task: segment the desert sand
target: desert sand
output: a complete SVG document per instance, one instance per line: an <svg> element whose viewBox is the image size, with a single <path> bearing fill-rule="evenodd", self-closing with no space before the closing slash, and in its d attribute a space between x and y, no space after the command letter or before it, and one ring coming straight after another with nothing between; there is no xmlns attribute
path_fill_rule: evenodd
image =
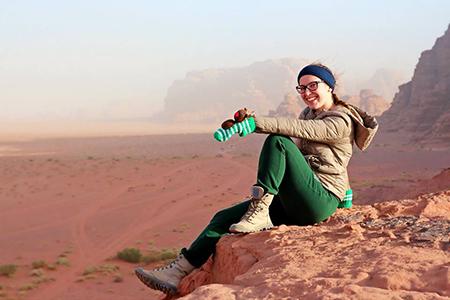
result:
<svg viewBox="0 0 450 300"><path fill-rule="evenodd" d="M18 270L10 277L0 276L0 295L5 299L55 300L60 299L162 299L163 295L147 288L134 277L133 270L138 264L126 263L115 258L118 251L128 247L138 248L142 251L181 248L189 244L217 210L242 200L255 180L259 151L265 136L256 135L243 139L235 138L223 144L214 141L210 134L169 135L87 138L61 138L0 142L0 265L15 264ZM350 165L350 174L355 195L355 203L364 204L414 197L420 194L450 189L450 154L448 150L394 146L376 141L368 153L356 153ZM284 227L259 235L257 239L278 240L287 232L292 232L292 238L312 242L311 234L325 235L319 241L324 249L342 243L342 250L351 240L342 240L338 234L326 234L328 223L307 229ZM388 264L409 247L393 249L399 253L386 256L384 270L388 282L397 275L391 272L399 262ZM435 270L448 279L448 253L433 245L433 263L447 263L447 271ZM323 289L313 290L315 285L336 286L333 280L317 280L302 288L311 288L310 298L326 298L320 293ZM404 285L395 283L390 285L372 284L388 296L398 296ZM412 245L410 249L419 262L429 263L422 256L431 253ZM107 264L113 271L86 275L87 270ZM55 266L33 271L32 262L43 260ZM336 260L329 268L336 269L335 277L341 276L351 282ZM368 280L364 266L364 257L352 264L362 265L358 280ZM350 285L344 293L365 293L364 287ZM440 281L429 289L421 289L419 293L443 289ZM418 264L413 264L408 272L424 272ZM373 243L374 255L381 255L378 243ZM285 238L277 247L288 246L290 238ZM250 234L241 243L250 243L253 238ZM360 230L351 222L349 232ZM230 243L239 243L238 238L232 237ZM365 228L361 235L368 240ZM159 262L145 266L150 269ZM360 209L377 210L369 206ZM302 255L312 255L310 249ZM442 297L450 296L441 292Z"/></svg>

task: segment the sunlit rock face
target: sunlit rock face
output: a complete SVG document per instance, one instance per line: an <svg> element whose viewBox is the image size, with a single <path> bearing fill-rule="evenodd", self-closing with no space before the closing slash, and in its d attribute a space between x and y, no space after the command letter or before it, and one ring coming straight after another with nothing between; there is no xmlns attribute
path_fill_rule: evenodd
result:
<svg viewBox="0 0 450 300"><path fill-rule="evenodd" d="M431 144L450 145L450 25L444 35L438 38L431 50L427 50L422 53L416 66L412 80L400 86L391 106L380 118L380 129L386 133L397 133L409 136L411 142L423 144Z"/></svg>
<svg viewBox="0 0 450 300"><path fill-rule="evenodd" d="M273 110L269 111L269 116L274 117L288 117L297 118L302 110L305 108L305 105L297 92L290 92L292 93L288 93L284 96L284 100L280 103L276 109L277 110Z"/></svg>
<svg viewBox="0 0 450 300"><path fill-rule="evenodd" d="M449 262L450 190L422 195L415 199L398 200L367 205L355 206L350 209L340 209L325 222L311 226L280 226L268 231L256 233L222 237L217 246L215 255L202 267L183 279L179 287L183 299L392 299L447 299L450 295L448 287L450 283L448 260Z"/></svg>
<svg viewBox="0 0 450 300"><path fill-rule="evenodd" d="M344 96L340 99L350 104L356 105L371 115L375 116L379 116L389 107L389 103L382 97L378 95L374 94L373 90L365 89L361 90L359 95L349 96ZM269 116L278 117L293 117L297 118L302 110L305 108L305 104L300 98L300 96L296 93L291 92L285 95L284 99L278 106L275 110L269 111Z"/></svg>
<svg viewBox="0 0 450 300"><path fill-rule="evenodd" d="M269 110L274 109L284 98L287 93L295 90L297 76L299 69L309 62L305 60L285 58L287 59L271 60L257 62L245 67L237 68L213 69L189 72L184 79L175 81L169 88L165 101L165 109L163 115L167 120L190 122L218 122L232 116L234 112L241 108L246 107L263 115L268 114Z"/></svg>
<svg viewBox="0 0 450 300"><path fill-rule="evenodd" d="M343 96L341 99L349 103L357 106L371 115L376 116L380 115L389 108L389 104L384 98L380 96L375 94L373 90L369 89L364 89L360 91L359 95L347 96Z"/></svg>

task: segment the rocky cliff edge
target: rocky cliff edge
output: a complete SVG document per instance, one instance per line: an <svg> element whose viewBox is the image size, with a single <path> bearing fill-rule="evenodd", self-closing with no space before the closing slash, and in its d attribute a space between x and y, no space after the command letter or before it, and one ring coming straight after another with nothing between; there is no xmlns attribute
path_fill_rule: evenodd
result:
<svg viewBox="0 0 450 300"><path fill-rule="evenodd" d="M195 271L181 282L180 287L182 299L448 299L450 295L450 248L449 244L450 226L450 190L423 195L415 199L409 199L380 203L369 206L355 206L350 209L341 209L327 221L318 225L302 227L283 225L269 231L244 235L231 235L222 238L218 244L216 255L201 268Z"/></svg>

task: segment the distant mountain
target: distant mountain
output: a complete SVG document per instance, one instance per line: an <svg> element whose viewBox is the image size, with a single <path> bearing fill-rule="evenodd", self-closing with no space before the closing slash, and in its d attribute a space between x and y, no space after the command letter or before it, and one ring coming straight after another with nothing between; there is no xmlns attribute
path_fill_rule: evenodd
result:
<svg viewBox="0 0 450 300"><path fill-rule="evenodd" d="M273 110L269 111L269 116L272 117L288 117L297 118L302 110L306 107L306 106L302 100L300 99L300 95L296 92L292 92L286 94L283 101L279 104L275 111Z"/></svg>
<svg viewBox="0 0 450 300"><path fill-rule="evenodd" d="M427 50L422 53L416 66L412 80L400 86L391 106L379 119L381 125L380 128L382 132L390 133L397 132L403 136L408 135L412 142L424 144L437 144L450 146L450 25L444 35L437 39L431 50Z"/></svg>
<svg viewBox="0 0 450 300"><path fill-rule="evenodd" d="M224 119L230 117L238 109L244 107L254 110L261 114L266 114L280 103L288 92L293 91L296 85L296 79L299 69L308 63L308 60L286 58L282 59L257 62L245 67L224 69L213 69L189 72L183 80L177 80L169 87L165 101L164 111L161 115L167 120L182 122L220 122Z"/></svg>
<svg viewBox="0 0 450 300"><path fill-rule="evenodd" d="M373 90L366 89L360 91L359 95L346 95L341 97L342 100L359 107L368 113L374 116L379 116L389 107L389 103L382 97L378 95L374 94ZM269 116L278 117L293 117L297 118L306 105L304 103L296 92L292 93L292 92L285 95L284 100L280 103L276 109L269 112Z"/></svg>
<svg viewBox="0 0 450 300"><path fill-rule="evenodd" d="M298 72L301 68L311 62L305 59L285 58L256 62L247 66L236 68L210 69L189 72L184 79L174 81L169 88L164 101L164 110L152 119L185 123L218 123L231 116L238 109L244 107L254 110L260 115L283 116L297 116L305 106L294 89ZM400 72L386 69L378 69L371 79L360 82L351 81L351 85L346 84L346 81L337 74L339 84L337 88L337 95L361 93L361 87L368 91L372 90L370 97L352 96L355 101L370 113L377 115L381 114L388 106L393 94L398 90L397 85L403 81Z"/></svg>
<svg viewBox="0 0 450 300"><path fill-rule="evenodd" d="M379 95L383 98L389 103L391 103L395 95L398 91L398 86L406 82L407 78L404 73L403 73L398 70L388 69L383 68L377 70L372 77L367 80L358 84L360 90L368 89L373 90L375 94Z"/></svg>
<svg viewBox="0 0 450 300"><path fill-rule="evenodd" d="M338 86L337 93L339 96L348 95L358 95L361 90L372 90L375 94L380 96L389 103L391 103L395 95L398 91L398 86L408 81L409 77L406 72L397 69L383 68L375 69L375 72L367 77L356 76L352 76L351 71L344 74L337 74L337 78Z"/></svg>
<svg viewBox="0 0 450 300"><path fill-rule="evenodd" d="M384 98L380 96L375 94L373 90L368 89L364 89L360 91L359 95L347 96L343 96L341 99L349 103L357 106L371 115L376 116L380 115L389 108L389 104Z"/></svg>

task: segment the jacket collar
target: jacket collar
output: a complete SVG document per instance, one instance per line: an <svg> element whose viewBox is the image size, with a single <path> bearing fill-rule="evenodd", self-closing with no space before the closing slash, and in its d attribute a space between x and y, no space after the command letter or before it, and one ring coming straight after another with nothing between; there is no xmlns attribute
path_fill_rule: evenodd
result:
<svg viewBox="0 0 450 300"><path fill-rule="evenodd" d="M307 107L303 113L302 113L305 117L305 119L314 119L318 117L322 118L329 115L335 115L342 116L342 114L348 115L354 123L355 127L355 132L354 139L356 144L360 150L365 150L369 146L375 135L377 131L379 126L377 121L375 117L371 116L359 108L355 106L349 104L349 108L339 105L335 106L334 109L327 111L313 111Z"/></svg>

